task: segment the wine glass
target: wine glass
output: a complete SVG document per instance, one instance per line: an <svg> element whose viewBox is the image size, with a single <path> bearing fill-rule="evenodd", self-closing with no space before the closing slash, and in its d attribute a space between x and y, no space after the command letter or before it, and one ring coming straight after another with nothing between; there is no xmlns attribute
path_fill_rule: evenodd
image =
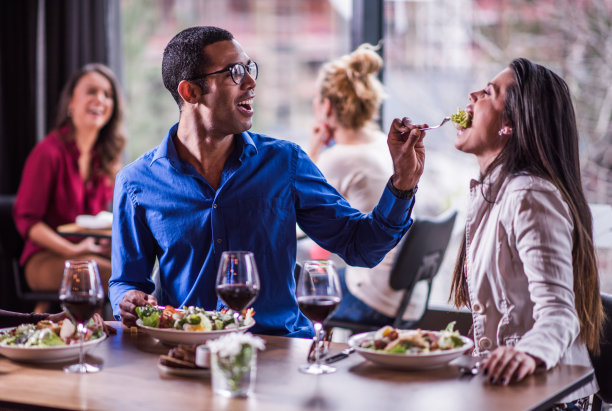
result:
<svg viewBox="0 0 612 411"><path fill-rule="evenodd" d="M313 346L315 347L315 362L312 364L307 364L300 367L300 371L310 374L323 374L335 372L335 368L320 363L320 356L319 345L322 337L323 327L323 322L330 316L340 303L341 299L341 291L340 284L337 272L332 261L324 260L313 260L304 262L302 270L297 283L296 295L299 307L303 314L310 319L313 323L315 330Z"/></svg>
<svg viewBox="0 0 612 411"><path fill-rule="evenodd" d="M253 252L248 251L226 251L222 253L218 270L216 282L216 293L221 299L233 312L233 316L236 329L239 329L239 323L240 313L249 305L254 301L258 294L260 286L259 277Z"/></svg>
<svg viewBox="0 0 612 411"><path fill-rule="evenodd" d="M59 293L60 304L69 317L77 324L77 329L80 338L79 363L64 367L64 371L72 373L92 373L97 372L101 369L95 365L84 363L83 352L84 337L87 332L86 324L99 309L103 305L104 299L104 291L102 286L97 264L95 260L66 260L62 281Z"/></svg>

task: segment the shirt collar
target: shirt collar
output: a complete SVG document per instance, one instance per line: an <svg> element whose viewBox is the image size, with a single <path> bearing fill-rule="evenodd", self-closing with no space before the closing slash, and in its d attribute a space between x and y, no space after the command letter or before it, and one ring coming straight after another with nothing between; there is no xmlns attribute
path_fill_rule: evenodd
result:
<svg viewBox="0 0 612 411"><path fill-rule="evenodd" d="M171 127L163 141L156 149L150 164L151 165L160 158L167 158L174 167L178 169L183 161L178 155L173 139L177 135L178 123L177 123ZM236 149L240 154L239 160L242 162L248 158L256 155L258 151L250 133L246 131L235 136L237 145Z"/></svg>
<svg viewBox="0 0 612 411"><path fill-rule="evenodd" d="M482 181L479 179L472 179L470 182L470 190L483 184L485 189L494 183L499 177L501 173L502 165L500 164L495 167Z"/></svg>

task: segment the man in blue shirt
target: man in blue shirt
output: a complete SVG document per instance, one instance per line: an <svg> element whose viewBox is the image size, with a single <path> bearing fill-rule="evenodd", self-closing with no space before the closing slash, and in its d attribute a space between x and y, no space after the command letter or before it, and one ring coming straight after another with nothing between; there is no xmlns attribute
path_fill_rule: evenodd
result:
<svg viewBox="0 0 612 411"><path fill-rule="evenodd" d="M313 336L311 322L298 310L293 272L296 258L296 224L322 247L341 256L350 265L374 267L410 228L414 193L424 165L423 133L406 118L393 120L388 140L395 171L373 212L365 215L355 209L330 185L300 147L293 143L250 132L258 68L229 32L215 27L192 27L181 32L170 41L165 50L162 65L162 80L180 107L180 120L170 130L161 144L124 168L117 176L115 186L112 252L112 276L108 287L115 316L129 326L135 323L135 307L158 302L151 294L155 289L150 275L157 257L159 261L160 303L174 306L193 305L217 310L223 306L215 292L215 280L221 252L228 250L253 250L260 275L260 292L254 304L256 324L252 331L258 333L305 337Z"/></svg>

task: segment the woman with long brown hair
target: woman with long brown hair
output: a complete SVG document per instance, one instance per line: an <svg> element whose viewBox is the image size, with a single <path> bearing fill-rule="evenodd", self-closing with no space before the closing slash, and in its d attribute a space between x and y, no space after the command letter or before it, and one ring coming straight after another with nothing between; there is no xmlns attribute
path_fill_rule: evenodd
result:
<svg viewBox="0 0 612 411"><path fill-rule="evenodd" d="M482 90L470 93L466 110L472 117L471 126L458 130L455 145L459 150L476 155L481 171L480 180L472 182L465 234L455 269L451 292L455 305L470 307L473 316L474 354L485 358L482 369L492 383L505 385L522 379L539 368L549 369L559 363L591 366L587 350L598 353L603 317L592 236L592 217L581 185L578 149L578 134L573 106L567 84L551 70L522 58L515 60ZM562 400L579 407L588 407L588 396L598 390L594 381Z"/></svg>
<svg viewBox="0 0 612 411"><path fill-rule="evenodd" d="M78 214L96 214L104 210L109 210L112 200L115 176L120 166L120 155L125 143L123 128L123 101L117 80L109 68L101 64L87 64L69 79L60 96L55 127L32 151L26 161L14 209L14 215L17 227L25 240L25 246L20 263L25 266L26 280L31 289L37 291L55 291L59 288L65 260L74 257L93 259L97 261L103 283L107 288L110 275L110 244L98 243L91 237L83 239L68 239L57 234L56 229L59 225L74 222ZM45 303L38 303L35 312L43 312L49 310Z"/></svg>

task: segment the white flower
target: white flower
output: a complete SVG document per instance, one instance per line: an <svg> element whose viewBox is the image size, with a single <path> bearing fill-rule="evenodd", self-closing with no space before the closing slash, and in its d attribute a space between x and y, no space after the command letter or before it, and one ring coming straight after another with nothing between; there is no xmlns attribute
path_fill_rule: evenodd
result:
<svg viewBox="0 0 612 411"><path fill-rule="evenodd" d="M257 337L250 333L231 332L217 339L208 341L207 345L210 349L211 353L216 354L221 357L234 357L240 355L241 352L244 345L248 345L255 349L262 350L266 347L263 338Z"/></svg>

